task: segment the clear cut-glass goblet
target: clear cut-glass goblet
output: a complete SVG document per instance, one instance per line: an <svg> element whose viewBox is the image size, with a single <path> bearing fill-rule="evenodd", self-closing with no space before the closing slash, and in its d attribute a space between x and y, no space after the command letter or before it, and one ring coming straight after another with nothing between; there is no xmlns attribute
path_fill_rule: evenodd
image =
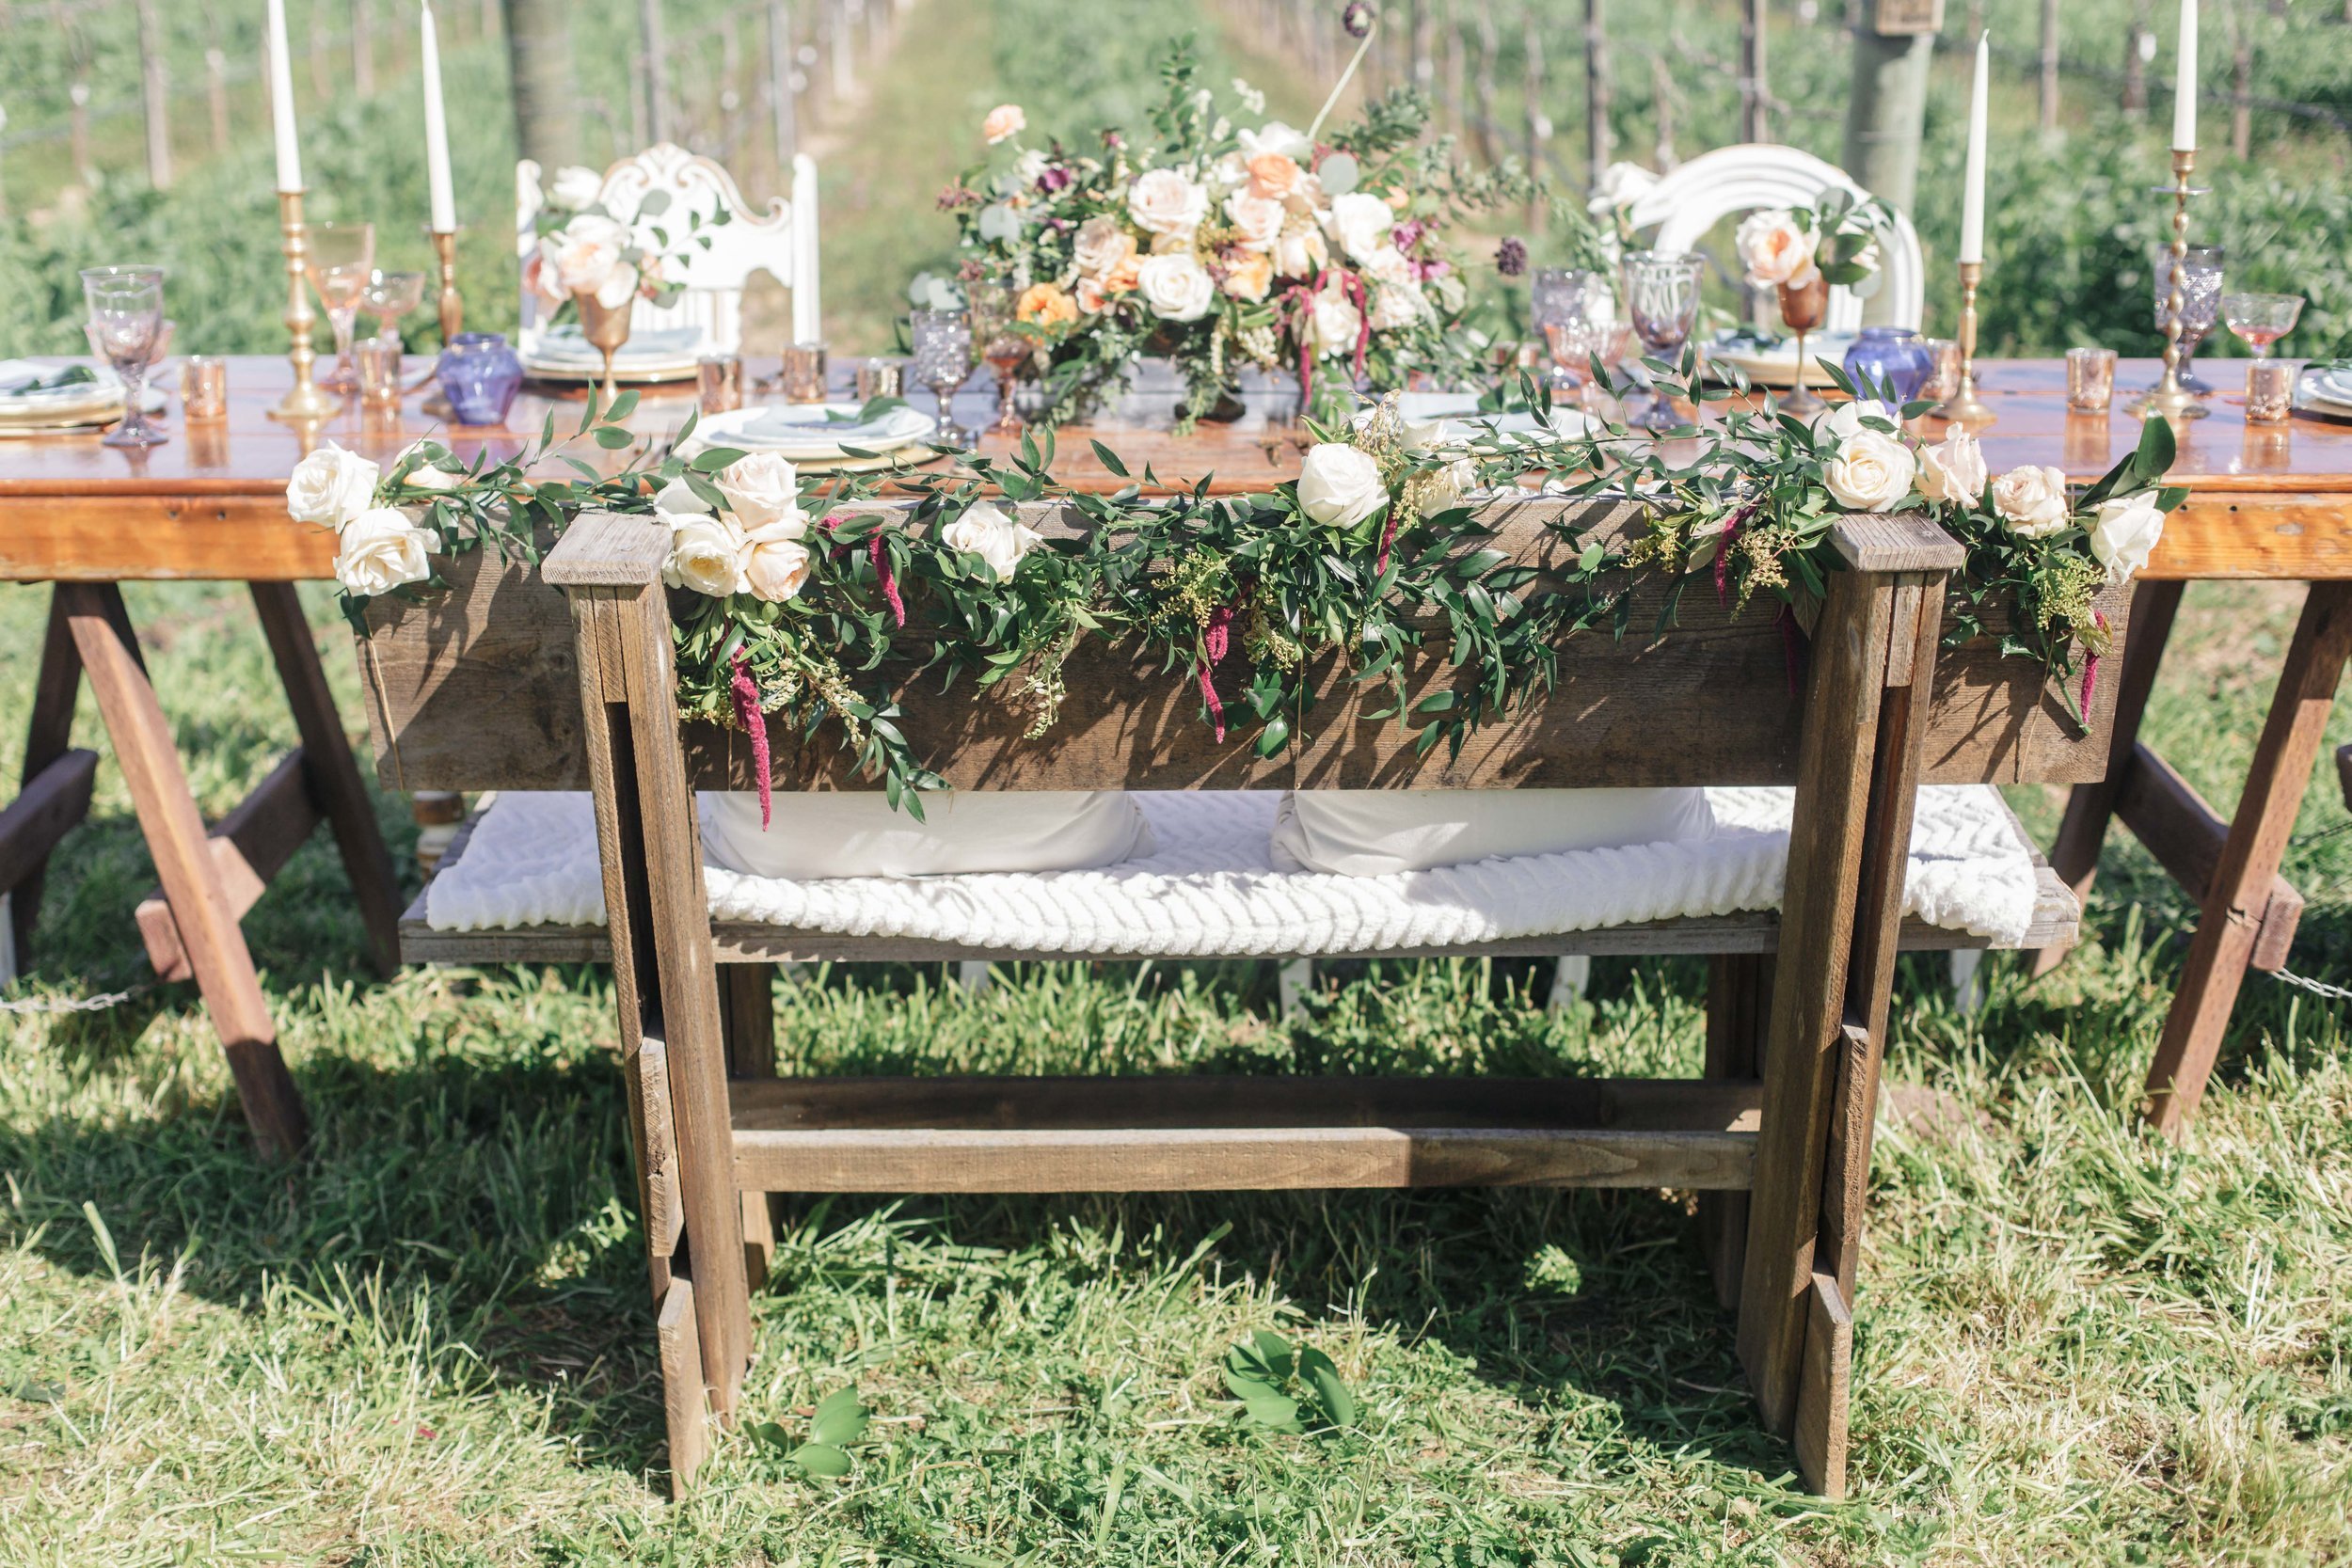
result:
<svg viewBox="0 0 2352 1568"><path fill-rule="evenodd" d="M954 393L968 380L974 368L972 323L968 312L962 309L917 309L912 315L913 373L916 382L931 391L938 404L939 440L956 446L970 445L970 438L954 423L950 401Z"/></svg>
<svg viewBox="0 0 2352 1568"><path fill-rule="evenodd" d="M1677 367L1697 322L1704 258L1685 252L1636 251L1626 257L1624 266L1629 318L1648 357ZM1683 422L1662 389L1640 421L1642 427L1658 433L1679 428Z"/></svg>
<svg viewBox="0 0 2352 1568"><path fill-rule="evenodd" d="M2201 397L2212 394L2214 388L2193 373L2193 356L2217 320L2223 289L2226 250L2220 246L2188 246L2183 259L2178 366L2182 388ZM2153 325L2160 335L2166 333L2171 318L2169 299L2173 281L2173 260L2169 246L2159 245L2153 254Z"/></svg>
<svg viewBox="0 0 2352 1568"><path fill-rule="evenodd" d="M373 225L367 223L325 222L310 225L306 236L308 245L307 275L333 330L338 359L334 368L316 381L319 386L331 390L354 390L358 383L352 354L357 317L373 268L374 245Z"/></svg>
<svg viewBox="0 0 2352 1568"><path fill-rule="evenodd" d="M82 270L87 315L87 335L93 349L122 379L125 389L125 414L115 429L101 438L103 445L123 448L145 448L164 442L167 436L146 418L146 388L151 370L163 356L169 340L169 327L163 314L164 268L119 264Z"/></svg>

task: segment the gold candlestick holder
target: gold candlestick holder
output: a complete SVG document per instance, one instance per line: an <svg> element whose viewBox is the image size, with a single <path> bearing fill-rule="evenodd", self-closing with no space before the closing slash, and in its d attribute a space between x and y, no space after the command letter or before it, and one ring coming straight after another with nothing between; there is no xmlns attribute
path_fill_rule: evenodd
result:
<svg viewBox="0 0 2352 1568"><path fill-rule="evenodd" d="M313 375L315 354L310 336L317 318L310 304L307 278L309 245L303 210L304 191L279 191L282 250L286 260L288 301L283 320L291 335L289 356L294 374L294 386L273 412L274 417L291 420L316 420L336 412L340 403L318 389Z"/></svg>
<svg viewBox="0 0 2352 1568"><path fill-rule="evenodd" d="M1981 261L1963 261L1958 264L1962 292L1961 312L1957 337L1960 361L1957 385L1951 394L1932 411L1934 416L1969 430L1980 430L1995 423L1998 416L1979 395L1975 364L1979 322L1977 299L1982 273Z"/></svg>
<svg viewBox="0 0 2352 1568"><path fill-rule="evenodd" d="M463 330L463 303L456 282L456 230L445 231L427 230L436 259L438 286L438 319L444 348Z"/></svg>
<svg viewBox="0 0 2352 1568"><path fill-rule="evenodd" d="M2174 198L2173 232L2169 247L2171 264L2165 324L2166 341L2162 373L2157 386L2131 404L2130 411L2143 420L2159 417L2173 421L2204 418L2210 412L2199 396L2184 385L2183 317L2186 306L2185 281L2189 199L2199 192L2190 183L2196 159L2195 150L2174 150L2171 166L2176 179L2169 193Z"/></svg>

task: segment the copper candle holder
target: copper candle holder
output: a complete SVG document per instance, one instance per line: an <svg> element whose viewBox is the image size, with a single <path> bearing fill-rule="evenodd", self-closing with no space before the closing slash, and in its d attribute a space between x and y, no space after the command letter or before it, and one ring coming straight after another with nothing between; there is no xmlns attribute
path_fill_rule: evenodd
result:
<svg viewBox="0 0 2352 1568"><path fill-rule="evenodd" d="M2167 302L2166 341L2162 374L2156 387L2134 403L2130 411L2142 419L2160 418L2175 421L2207 417L2209 411L2201 399L2183 385L2182 317L2185 308L2185 276L2187 246L2189 199L2197 193L2189 182L2196 161L2195 150L2175 150L2171 158L2175 182L2169 191L2174 200L2170 280Z"/></svg>
<svg viewBox="0 0 2352 1568"><path fill-rule="evenodd" d="M273 412L274 417L291 420L316 420L336 412L340 403L320 390L314 382L313 366L316 357L310 336L317 318L310 303L307 277L309 244L303 208L304 191L280 191L281 247L287 262L288 302L283 321L290 333L289 358L294 372L294 385Z"/></svg>
<svg viewBox="0 0 2352 1568"><path fill-rule="evenodd" d="M1958 331L1959 361L1957 387L1933 411L1934 416L1968 430L1983 429L1996 423L1997 414L1979 396L1975 365L1979 323L1977 299L1982 273L1981 261L1964 261L1958 264L1962 292L1962 306Z"/></svg>

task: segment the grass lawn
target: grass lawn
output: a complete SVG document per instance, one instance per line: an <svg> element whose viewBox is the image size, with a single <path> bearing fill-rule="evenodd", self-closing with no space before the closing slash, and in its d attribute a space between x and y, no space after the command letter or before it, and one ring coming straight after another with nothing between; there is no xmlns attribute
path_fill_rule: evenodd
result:
<svg viewBox="0 0 2352 1568"><path fill-rule="evenodd" d="M662 1431L606 980L595 971L367 973L340 868L323 839L304 850L247 922L290 1056L318 1124L316 1156L291 1173L255 1164L192 987L149 990L113 1011L0 1020L0 1563L671 1561L843 1564L2341 1561L2352 1457L2352 1089L2340 1011L2258 977L2240 1007L2227 1068L2185 1148L2150 1143L2126 1115L2181 954L2186 905L2127 840L2111 851L2088 951L2039 986L2004 966L1976 1020L1956 1016L1931 964L1911 959L1899 991L1893 1076L1955 1095L1971 1120L1938 1134L1883 1126L1858 1312L1855 1502L1826 1508L1795 1489L1788 1450L1758 1433L1680 1195L1657 1193L821 1201L798 1204L760 1317L747 1414L800 1438L818 1398L854 1386L878 1418L846 1481L802 1480L755 1436L728 1437L692 1502L664 1505ZM1447 962L1343 967L1307 1020L1274 1022L1267 968L1036 967L973 999L924 970L813 973L777 983L786 1070L1695 1072L1701 1041L1698 966L1603 961L1588 1006L1555 1018L1531 1005L1540 967ZM130 591L153 669L208 813L225 811L290 740L246 602L235 591L171 585ZM2194 589L2153 721L2157 739L2215 799L2229 799L2296 602L2291 593ZM65 844L25 997L72 997L137 982L144 961L127 912L151 874L111 762L91 820ZM1228 1345L1263 1327L1327 1351L1365 1405L1357 1431L1303 1438L1245 1428L1217 1371ZM2332 788L2313 790L2288 871L2313 898L2296 966L2344 979L2352 839ZM0 595L0 658L29 673L41 619L36 592ZM313 614L345 712L357 715L356 667L322 594ZM0 736L15 752L30 679L0 683ZM405 807L386 797L382 820L405 851ZM2023 800L2045 832L2056 801Z"/></svg>

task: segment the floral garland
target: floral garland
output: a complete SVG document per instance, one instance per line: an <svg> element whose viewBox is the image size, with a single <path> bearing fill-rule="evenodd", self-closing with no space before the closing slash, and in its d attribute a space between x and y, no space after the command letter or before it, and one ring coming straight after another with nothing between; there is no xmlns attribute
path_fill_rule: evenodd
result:
<svg viewBox="0 0 2352 1568"><path fill-rule="evenodd" d="M1957 430L1932 448L1907 434L1888 404L1859 395L1811 424L1734 406L1696 439L1697 456L1677 462L1619 424L1577 436L1508 436L1407 421L1393 397L1317 436L1295 480L1264 494L1213 498L1203 485L1160 499L1073 493L1051 479L1052 434L1005 462L961 452L961 469L805 477L774 453L699 447L691 423L669 451L607 478L563 449L576 441L628 448L628 393L559 438L552 425L519 457L467 464L431 441L409 447L387 469L330 444L305 457L288 486L292 515L339 530L336 573L355 627L374 596L414 597L441 586L433 559L487 545L508 559L537 560L533 534L593 508L652 515L665 521L681 711L748 730L760 761L772 714L817 745L829 731L893 802L921 817L920 793L944 785L900 726L893 693L916 675L1015 705L1035 737L1053 729L1065 693L1063 664L1085 638L1136 644L1200 696L1200 715L1222 741L1236 731L1266 757L1304 739L1330 661L1392 700L1361 717L1406 725L1419 751L1460 747L1472 731L1550 688L1564 641L1593 626L1626 632L1631 578L1645 571L1671 576L1667 615L1694 580L1741 610L1759 593L1778 598L1792 648L1836 564L1829 535L1840 515L1916 510L1966 545L1954 638L1981 635L1986 609L2004 612L2003 653L2037 659L2082 714L2107 636L2091 599L2143 565L2184 491L2155 488L2173 453L2169 427L2152 420L2137 452L2076 499L2058 470L2027 466L1993 479L1972 436ZM1645 500L1652 525L1618 550L1565 520L1553 524L1579 550L1557 588L1490 546L1474 501L1537 474L1550 494ZM1406 705L1406 672L1423 649L1442 649L1465 678ZM1088 525L1074 537L1045 537L998 500L1062 502ZM1121 479L1129 470L1098 441L1096 456ZM912 503L880 510L885 483ZM2076 697L2073 647L2089 651ZM577 480L530 477L567 464ZM1541 388L1526 389L1550 426Z"/></svg>

